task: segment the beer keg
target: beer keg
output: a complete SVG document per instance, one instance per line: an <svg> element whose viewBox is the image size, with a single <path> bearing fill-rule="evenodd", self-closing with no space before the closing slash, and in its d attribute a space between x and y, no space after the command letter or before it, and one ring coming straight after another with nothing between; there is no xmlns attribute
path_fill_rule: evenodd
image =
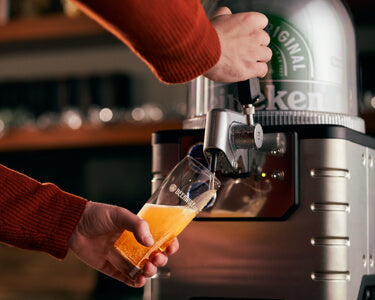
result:
<svg viewBox="0 0 375 300"><path fill-rule="evenodd" d="M207 14L211 15L218 7L225 6L229 7L233 13L252 11L262 12L268 17L269 23L265 29L271 37L270 47L274 53L269 65L269 70L266 76L260 80L262 95L256 106L255 121L265 126L270 125L287 125L310 124L335 125L343 126L364 133L364 121L358 117L357 66L357 59L354 28L350 15L344 3L339 0L254 0L250 1L234 0L229 0L218 1L210 0L204 2ZM188 93L188 106L187 117L183 124L185 129L205 128L205 115L211 108L227 108L240 111L241 109L236 100L238 99L237 83L219 83L200 76L189 84Z"/></svg>

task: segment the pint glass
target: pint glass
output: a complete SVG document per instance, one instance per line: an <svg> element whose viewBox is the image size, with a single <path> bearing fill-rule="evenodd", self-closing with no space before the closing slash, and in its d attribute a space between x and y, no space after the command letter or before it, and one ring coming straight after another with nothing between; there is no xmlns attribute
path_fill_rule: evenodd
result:
<svg viewBox="0 0 375 300"><path fill-rule="evenodd" d="M138 243L132 233L125 230L119 239L116 241L115 246L128 263L130 271L128 275L133 280L142 273L142 269L147 262L152 259L155 254L165 251L167 247L173 240L192 220L215 196L216 192L220 185L220 181L207 168L190 156L187 156L178 163L151 197L138 213L138 216L147 221L152 235L155 241L154 245L150 247L146 247Z"/></svg>

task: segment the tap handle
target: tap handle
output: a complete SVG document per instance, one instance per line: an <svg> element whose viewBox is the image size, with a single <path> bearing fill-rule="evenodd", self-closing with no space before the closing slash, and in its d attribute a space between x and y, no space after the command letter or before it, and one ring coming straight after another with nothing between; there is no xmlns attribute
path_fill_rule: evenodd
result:
<svg viewBox="0 0 375 300"><path fill-rule="evenodd" d="M260 87L259 79L260 78L256 77L248 80L238 82L237 84L238 90L239 101L242 106L246 106L250 104L252 105L256 103L259 99L261 94Z"/></svg>

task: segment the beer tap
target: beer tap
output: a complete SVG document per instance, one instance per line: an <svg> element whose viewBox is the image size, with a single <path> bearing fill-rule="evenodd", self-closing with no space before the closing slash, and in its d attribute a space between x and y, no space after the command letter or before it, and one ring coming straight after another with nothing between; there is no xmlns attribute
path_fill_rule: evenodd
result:
<svg viewBox="0 0 375 300"><path fill-rule="evenodd" d="M251 168L250 149L258 149L262 146L263 140L263 131L261 125L254 123L255 103L260 97L260 87L258 78L251 79L237 83L238 91L238 99L243 109L243 113L239 113L231 110L215 108L207 113L205 134L204 141L204 152L207 158L210 163L211 171L214 172L219 169L224 173L228 173L234 176L241 176L251 174Z"/></svg>
<svg viewBox="0 0 375 300"><path fill-rule="evenodd" d="M245 114L248 126L254 126L254 119L255 107L253 106L260 98L260 88L259 79L256 77L245 81L237 82L238 92L238 99L242 107L243 113Z"/></svg>

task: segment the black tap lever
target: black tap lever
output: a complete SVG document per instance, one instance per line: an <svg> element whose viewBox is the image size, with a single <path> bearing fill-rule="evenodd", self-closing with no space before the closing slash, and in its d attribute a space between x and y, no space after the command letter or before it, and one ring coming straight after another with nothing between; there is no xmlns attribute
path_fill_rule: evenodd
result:
<svg viewBox="0 0 375 300"><path fill-rule="evenodd" d="M259 99L261 94L260 87L259 79L260 78L256 77L248 80L237 82L238 90L239 101L242 106L245 106L250 104L252 105L256 103Z"/></svg>

